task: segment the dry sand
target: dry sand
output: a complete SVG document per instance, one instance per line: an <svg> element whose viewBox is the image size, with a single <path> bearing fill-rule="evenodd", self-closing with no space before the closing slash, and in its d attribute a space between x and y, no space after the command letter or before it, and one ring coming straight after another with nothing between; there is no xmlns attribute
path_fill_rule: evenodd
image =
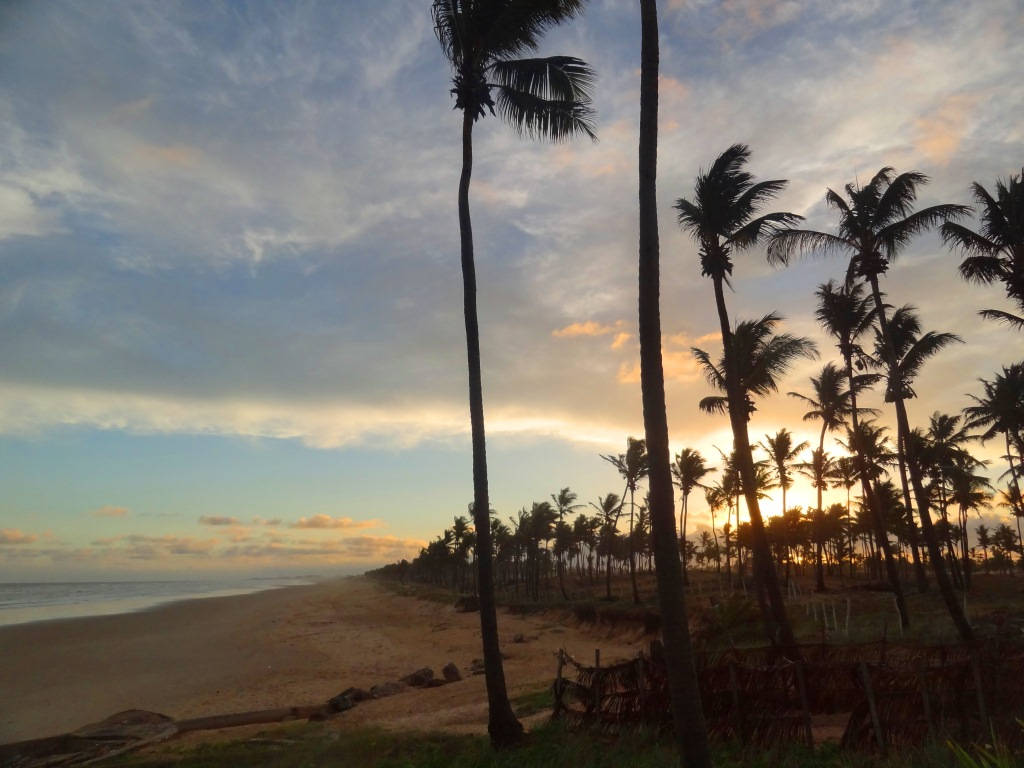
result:
<svg viewBox="0 0 1024 768"><path fill-rule="evenodd" d="M456 613L452 606L398 595L364 577L240 596L187 601L133 614L63 620L0 628L0 743L64 733L127 708L147 709L179 719L234 712L321 703L349 686L369 688L429 665L437 673L452 660L466 676L462 682L427 690L411 689L396 696L363 703L336 720L341 727L370 723L387 727L482 731L486 726L486 700L483 676L468 676L469 662L481 656L478 613ZM603 663L634 655L645 641L641 636L610 635L551 615L515 616L503 611L498 616L510 696L550 684L555 670L555 652L561 646L580 659L592 659L594 648L601 648ZM525 643L510 642L517 633L525 636Z"/></svg>

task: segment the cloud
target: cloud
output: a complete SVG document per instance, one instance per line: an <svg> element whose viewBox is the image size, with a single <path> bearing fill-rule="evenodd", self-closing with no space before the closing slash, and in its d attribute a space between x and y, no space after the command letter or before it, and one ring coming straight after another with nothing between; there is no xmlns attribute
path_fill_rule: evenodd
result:
<svg viewBox="0 0 1024 768"><path fill-rule="evenodd" d="M288 527L303 529L358 529L379 526L379 521L372 520L366 521L357 521L347 517L334 517L324 514L318 514L307 518L303 517Z"/></svg>
<svg viewBox="0 0 1024 768"><path fill-rule="evenodd" d="M122 518L130 515L130 510L123 507L108 505L93 510L92 515L95 517Z"/></svg>
<svg viewBox="0 0 1024 768"><path fill-rule="evenodd" d="M13 545L30 544L38 540L38 536L33 534L29 534L17 529L4 528L0 530L0 545Z"/></svg>
<svg viewBox="0 0 1024 768"><path fill-rule="evenodd" d="M203 515L198 518L198 522L203 525L212 526L224 526L239 525L241 522L239 518L227 516L215 516Z"/></svg>
<svg viewBox="0 0 1024 768"><path fill-rule="evenodd" d="M593 321L586 321L584 322L574 322L562 328L554 330L551 335L556 338L592 337L606 335L614 332L619 324L613 325L606 325Z"/></svg>

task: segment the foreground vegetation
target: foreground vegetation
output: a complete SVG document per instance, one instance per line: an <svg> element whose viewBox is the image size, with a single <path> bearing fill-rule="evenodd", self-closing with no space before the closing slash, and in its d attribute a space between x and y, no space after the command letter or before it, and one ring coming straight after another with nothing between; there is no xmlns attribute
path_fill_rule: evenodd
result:
<svg viewBox="0 0 1024 768"><path fill-rule="evenodd" d="M229 766L264 766L268 768L313 768L342 765L357 765L365 768L516 768L580 766L595 768L658 768L678 765L678 753L671 741L649 732L633 732L611 738L584 732L573 732L553 723L533 730L519 747L505 751L495 751L484 736L466 736L437 733L398 733L375 729L341 730L334 724L302 724L270 730L243 740L188 747L168 743L148 753L102 762L103 767L157 768L172 765L182 768L225 768ZM827 744L812 750L798 744L782 750L743 750L727 744L713 750L714 765L722 767L768 768L779 765L813 768L856 768L874 766L881 768L943 768L971 763L957 762L951 747L938 743L884 758L876 755L840 753L836 746ZM1005 757L997 766L1022 764ZM977 751L969 747L968 754L975 755Z"/></svg>

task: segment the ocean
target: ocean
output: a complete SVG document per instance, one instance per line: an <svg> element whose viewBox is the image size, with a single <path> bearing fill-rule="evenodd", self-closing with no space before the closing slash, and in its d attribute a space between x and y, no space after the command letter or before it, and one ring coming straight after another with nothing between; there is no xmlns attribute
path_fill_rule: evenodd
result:
<svg viewBox="0 0 1024 768"><path fill-rule="evenodd" d="M276 588L314 583L318 579L312 576L210 580L140 581L0 583L0 627L47 620L128 613L148 609L162 604L185 600L247 594Z"/></svg>

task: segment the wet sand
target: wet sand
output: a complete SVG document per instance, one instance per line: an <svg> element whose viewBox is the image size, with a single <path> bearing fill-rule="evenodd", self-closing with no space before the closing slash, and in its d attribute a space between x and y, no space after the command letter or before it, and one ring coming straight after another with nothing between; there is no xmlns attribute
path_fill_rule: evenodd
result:
<svg viewBox="0 0 1024 768"><path fill-rule="evenodd" d="M487 723L483 676L468 676L469 663L480 656L478 614L457 612L449 605L401 596L365 578L355 577L309 586L292 587L240 596L185 601L133 614L61 620L0 628L0 743L60 734L126 709L147 709L179 719L234 712L321 703L349 686L365 687L393 680L426 665L438 675L446 662L453 661L466 677L462 682L430 690L416 690L361 704L337 720L340 727L370 723L387 727L483 731ZM612 636L546 615L514 616L501 611L499 623L510 695L533 690L553 680L556 650L561 646L580 659L591 659L597 646L608 661L633 655L644 641L641 637ZM519 633L527 642L510 642Z"/></svg>

